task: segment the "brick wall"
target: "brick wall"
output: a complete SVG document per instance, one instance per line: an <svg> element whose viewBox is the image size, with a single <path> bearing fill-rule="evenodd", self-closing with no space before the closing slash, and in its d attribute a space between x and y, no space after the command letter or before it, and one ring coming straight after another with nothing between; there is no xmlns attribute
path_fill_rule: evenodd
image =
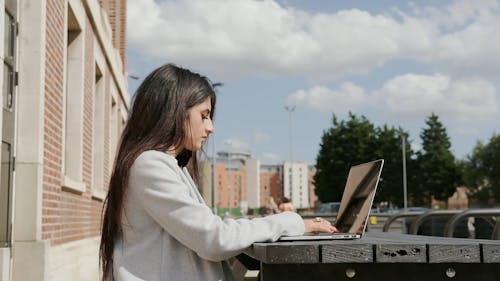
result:
<svg viewBox="0 0 500 281"><path fill-rule="evenodd" d="M127 69L126 50L126 0L100 0L101 5L106 11L108 15L112 30L113 34L113 46L120 51L120 55L123 63L124 69Z"/></svg>
<svg viewBox="0 0 500 281"><path fill-rule="evenodd" d="M261 187L260 194L261 194L260 199L260 206L269 206L269 201L271 197L277 202L281 199L282 195L283 186L282 185L281 172L260 172L260 189Z"/></svg>
<svg viewBox="0 0 500 281"><path fill-rule="evenodd" d="M120 50L120 52L123 64L124 69L127 69L126 42L126 6L127 1L125 0L121 1L120 12L120 24L119 22L120 28L120 37L118 49Z"/></svg>
<svg viewBox="0 0 500 281"><path fill-rule="evenodd" d="M94 41L97 40L88 17L85 17L84 43L85 53L84 77L83 164L83 181L86 186L86 190L80 194L61 189L64 177L62 164L64 155L63 146L64 97L65 93L64 85L65 41L66 32L65 25L65 17L67 5L65 0L47 0L46 13L46 58L44 130L44 155L42 217L42 240L48 240L55 245L97 236L100 234L100 224L102 205L102 200L92 197L92 178L93 113L95 73ZM105 186L108 182L110 170L109 151L109 119L111 103L110 88L113 84L112 76L107 65L103 70L105 90L105 121L104 174Z"/></svg>
<svg viewBox="0 0 500 281"><path fill-rule="evenodd" d="M64 50L65 46L64 41L65 32L64 28L65 2L60 0L47 0L46 56L45 97L44 130L44 158L43 181L42 226L42 240L53 240L60 239L62 231L61 212L61 194L60 189L62 181L61 173L62 165L61 150L62 152L63 92Z"/></svg>

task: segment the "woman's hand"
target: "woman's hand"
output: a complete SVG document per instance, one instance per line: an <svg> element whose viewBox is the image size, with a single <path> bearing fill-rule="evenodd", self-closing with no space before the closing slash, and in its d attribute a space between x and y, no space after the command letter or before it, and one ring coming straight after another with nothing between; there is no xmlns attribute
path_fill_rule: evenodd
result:
<svg viewBox="0 0 500 281"><path fill-rule="evenodd" d="M312 232L316 233L323 232L333 233L334 232L338 232L338 229L335 227L328 221L322 218L317 217L314 219L304 219L305 231L306 232Z"/></svg>

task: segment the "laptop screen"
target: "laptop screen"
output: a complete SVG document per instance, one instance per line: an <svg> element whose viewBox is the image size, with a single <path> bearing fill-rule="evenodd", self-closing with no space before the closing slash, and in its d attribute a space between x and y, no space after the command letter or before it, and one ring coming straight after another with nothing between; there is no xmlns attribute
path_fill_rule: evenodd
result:
<svg viewBox="0 0 500 281"><path fill-rule="evenodd" d="M356 233L362 235L365 230L367 221L371 208L381 172L383 164L383 159L374 161L354 166L350 169L340 206L335 223L340 232L347 233Z"/></svg>

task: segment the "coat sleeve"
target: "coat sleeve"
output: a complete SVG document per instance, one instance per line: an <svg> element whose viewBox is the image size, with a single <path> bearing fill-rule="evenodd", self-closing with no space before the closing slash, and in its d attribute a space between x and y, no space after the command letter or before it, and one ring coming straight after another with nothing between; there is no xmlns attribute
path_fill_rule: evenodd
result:
<svg viewBox="0 0 500 281"><path fill-rule="evenodd" d="M248 219L227 219L223 220L218 216L213 214L209 207L189 195L189 186L182 181L179 168L174 158L162 152L149 151L142 154L137 159L132 167L129 188L136 188L139 192L139 202L149 215L166 231L180 242L197 253L202 258L213 261L220 261L236 255L255 242L270 241L275 241L282 235L300 235L304 233L304 222L298 214L291 212L287 212L262 218Z"/></svg>

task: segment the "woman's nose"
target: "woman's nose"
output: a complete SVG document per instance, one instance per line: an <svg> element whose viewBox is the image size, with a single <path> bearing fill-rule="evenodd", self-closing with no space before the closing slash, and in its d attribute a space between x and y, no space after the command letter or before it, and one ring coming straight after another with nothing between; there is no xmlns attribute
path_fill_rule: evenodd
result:
<svg viewBox="0 0 500 281"><path fill-rule="evenodd" d="M206 127L206 131L210 134L214 132L214 126L212 120L208 120L210 121L208 122Z"/></svg>

